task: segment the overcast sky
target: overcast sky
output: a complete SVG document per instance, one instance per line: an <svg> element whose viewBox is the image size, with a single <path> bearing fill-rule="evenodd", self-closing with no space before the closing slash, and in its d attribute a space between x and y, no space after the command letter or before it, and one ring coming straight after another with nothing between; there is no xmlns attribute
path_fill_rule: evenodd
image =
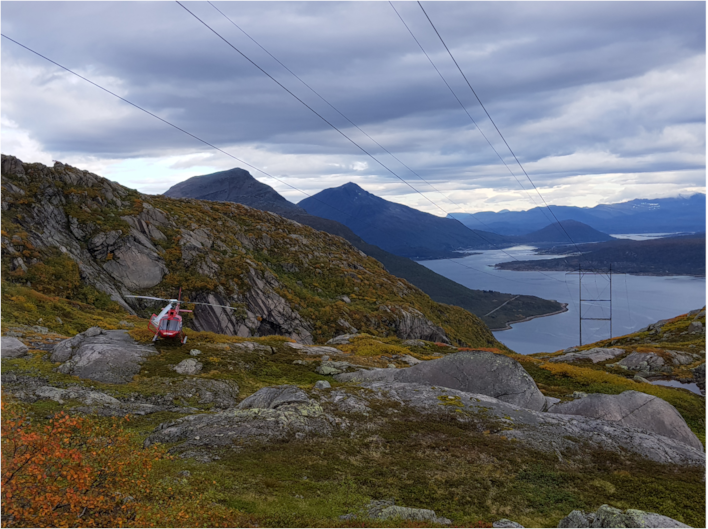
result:
<svg viewBox="0 0 708 529"><path fill-rule="evenodd" d="M386 153L296 79L208 3L186 2L186 7L381 162L443 209L434 206L294 99L175 2L1 2L2 33L308 194L351 181L380 196L439 215L452 211L524 210L539 203L530 185L484 113L416 2L394 2L398 11L480 128L476 127L448 89L388 2L219 2L214 5L353 122L429 183L425 182ZM590 206L639 198L657 198L705 192L706 71L705 2L422 2L465 75L546 201L551 204ZM244 165L147 115L2 38L2 152L32 162L64 161L147 193L161 193L185 178ZM254 176L296 203L306 195L245 166ZM509 167L505 167L481 133L485 134Z"/></svg>

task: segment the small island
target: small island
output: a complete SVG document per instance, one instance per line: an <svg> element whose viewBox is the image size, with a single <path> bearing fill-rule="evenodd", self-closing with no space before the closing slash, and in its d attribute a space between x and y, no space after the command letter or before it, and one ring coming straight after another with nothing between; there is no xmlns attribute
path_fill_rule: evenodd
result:
<svg viewBox="0 0 708 529"><path fill-rule="evenodd" d="M572 246L554 247L538 250L537 254L567 255L559 258L507 262L496 264L495 269L522 271L576 271L580 268L608 271L611 267L612 272L640 275L669 276L678 275L705 277L705 233L687 235L642 241L626 240L621 239L605 242Z"/></svg>

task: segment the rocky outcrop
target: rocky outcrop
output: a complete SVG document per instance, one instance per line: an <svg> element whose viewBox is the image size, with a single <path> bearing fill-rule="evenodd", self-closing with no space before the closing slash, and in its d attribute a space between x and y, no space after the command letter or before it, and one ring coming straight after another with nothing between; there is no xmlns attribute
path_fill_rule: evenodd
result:
<svg viewBox="0 0 708 529"><path fill-rule="evenodd" d="M558 523L558 528L688 528L689 526L666 516L634 509L620 510L607 505L602 505L596 512L587 513L576 509Z"/></svg>
<svg viewBox="0 0 708 529"><path fill-rule="evenodd" d="M562 355L551 358L548 361L555 362L571 362L583 360L589 360L595 363L601 362L612 359L618 356L625 354L625 350L618 348L595 348L583 351L572 351Z"/></svg>
<svg viewBox="0 0 708 529"><path fill-rule="evenodd" d="M703 450L703 445L694 433L690 429L683 418L671 404L657 397L636 391L626 391L618 395L592 394L578 400L554 405L548 410L552 413L587 417L620 423L627 426L648 431L682 442L699 450Z"/></svg>
<svg viewBox="0 0 708 529"><path fill-rule="evenodd" d="M493 522L492 527L495 528L501 528L506 529L519 528L523 529L525 527L516 522L506 519L501 519Z"/></svg>
<svg viewBox="0 0 708 529"><path fill-rule="evenodd" d="M340 520L350 520L360 518L373 520L390 521L401 520L433 523L443 525L448 525L452 524L452 520L442 517L438 517L434 511L429 509L413 508L409 507L397 506L394 500L374 500L367 505L363 512L356 514L349 514L340 516Z"/></svg>
<svg viewBox="0 0 708 529"><path fill-rule="evenodd" d="M282 386L266 387L261 389L242 401L237 408L242 409L251 409L255 408L266 409L276 409L282 406L306 404L310 402L305 392L295 386L287 385Z"/></svg>
<svg viewBox="0 0 708 529"><path fill-rule="evenodd" d="M680 351L664 350L661 355L651 352L646 353L640 352L633 352L615 364L613 364L625 369L644 372L648 374L670 372L673 366L689 365L700 358L696 355Z"/></svg>
<svg viewBox="0 0 708 529"><path fill-rule="evenodd" d="M0 340L1 344L0 348L1 352L1 358L18 358L26 355L28 351L28 347L18 339L14 337L3 336Z"/></svg>
<svg viewBox="0 0 708 529"><path fill-rule="evenodd" d="M412 307L406 308L393 305L382 305L378 309L388 315L389 325L393 327L397 337L404 340L413 339L425 340L449 344L450 342L444 330L430 321L418 310Z"/></svg>
<svg viewBox="0 0 708 529"><path fill-rule="evenodd" d="M21 401L33 402L39 399L47 399L62 403L74 401L93 407L89 409L83 408L77 410L109 416L124 416L128 414L143 415L156 412L173 411L184 413L192 413L198 411L194 406L201 406L213 409L226 409L235 407L239 393L239 388L236 382L229 380L218 380L202 378L188 378L179 380L163 378L153 378L151 383L157 391L149 396L136 393L116 397L84 387L73 385L62 387L51 386L48 379L11 374L2 375L3 390L8 391Z"/></svg>
<svg viewBox="0 0 708 529"><path fill-rule="evenodd" d="M219 380L200 378L186 378L174 384L166 394L165 401L170 401L176 399L196 399L199 405L209 405L217 409L227 409L235 406L239 393L239 387L236 382L229 380Z"/></svg>
<svg viewBox="0 0 708 529"><path fill-rule="evenodd" d="M535 449L552 453L556 451L585 452L587 447L621 453L626 451L657 462L685 465L705 466L705 455L702 450L680 441L641 429L626 426L621 423L583 417L535 411L509 404L485 395L469 393L429 385L382 382L370 382L361 384L368 391L356 395L359 407L369 407L370 402L395 402L411 407L419 414L431 414L452 413L457 420L471 422L482 421L479 427L509 439L515 439ZM324 397L330 402L343 401L349 396L345 389L334 389Z"/></svg>
<svg viewBox="0 0 708 529"><path fill-rule="evenodd" d="M57 369L60 373L75 375L81 378L93 380L100 382L119 384L130 382L135 374L139 373L141 365L147 357L157 353L152 346L139 345L125 331L117 330L104 330L97 327L93 327L88 330L58 344L54 347L50 360L63 363Z"/></svg>
<svg viewBox="0 0 708 529"><path fill-rule="evenodd" d="M466 392L487 395L518 406L540 411L546 406L546 400L531 377L518 362L504 355L483 351L472 351L449 354L442 358L421 363L405 369L382 369L341 374L334 378L339 381L382 380L396 382L427 384L444 387Z"/></svg>
<svg viewBox="0 0 708 529"><path fill-rule="evenodd" d="M193 327L198 330L245 337L275 335L285 336L304 344L313 344L312 326L290 307L289 303L274 290L282 286L271 273L262 274L250 267L248 275L250 290L242 295L237 295L230 299L225 296L212 293L197 295L193 300L212 305L197 305L194 312ZM228 306L233 302L242 305L245 309L243 314L223 307Z"/></svg>
<svg viewBox="0 0 708 529"><path fill-rule="evenodd" d="M290 439L302 439L314 435L330 435L336 424L335 418L325 413L319 405L293 386L283 386L275 388L264 388L241 403L239 408L213 414L201 414L188 416L173 422L160 424L145 442L145 447L157 443L179 443L177 450L181 451L197 447L229 447L237 440L279 441Z"/></svg>
<svg viewBox="0 0 708 529"><path fill-rule="evenodd" d="M706 364L704 363L697 367L692 370L695 382L704 395L705 393L705 374Z"/></svg>

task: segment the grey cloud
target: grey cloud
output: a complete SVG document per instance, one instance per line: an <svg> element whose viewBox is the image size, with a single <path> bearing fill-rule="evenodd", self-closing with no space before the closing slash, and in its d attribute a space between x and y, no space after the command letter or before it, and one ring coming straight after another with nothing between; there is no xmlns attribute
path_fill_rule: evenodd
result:
<svg viewBox="0 0 708 529"><path fill-rule="evenodd" d="M533 178L545 186L573 176L705 169L705 4L693 2L424 2L426 9L522 162L540 170ZM118 91L123 96L240 157L258 147L261 160L296 179L317 183L316 176L342 173L359 182L394 182L395 178L308 111L173 2L3 2L3 32ZM217 6L375 138L431 182L456 184L461 189L484 186L518 192L519 188L438 77L387 2L219 2ZM210 153L208 148L87 85L81 87L50 66L5 40L2 49L3 117L13 121L54 156L96 156L114 160ZM185 4L327 118L414 185L419 180L385 154L291 76L205 2ZM509 164L512 160L415 3L397 2L396 6L474 117ZM179 160L174 169L208 165L216 170L240 164L215 153L206 158ZM661 75L682 76L679 84L662 83ZM403 183L401 189L386 188L386 193L404 195L412 193ZM595 161L579 153L612 153ZM368 161L366 170L353 170L355 162ZM575 164L563 167L564 155ZM293 162L291 170L283 166L284 159ZM703 185L694 175L691 187ZM37 72L27 77L27 64ZM673 141L667 131L682 135ZM322 177L319 189L330 186Z"/></svg>

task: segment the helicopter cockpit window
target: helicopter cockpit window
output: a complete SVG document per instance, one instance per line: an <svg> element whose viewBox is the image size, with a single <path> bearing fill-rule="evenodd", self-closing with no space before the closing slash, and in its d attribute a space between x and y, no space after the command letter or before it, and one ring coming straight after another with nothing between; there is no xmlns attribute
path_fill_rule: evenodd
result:
<svg viewBox="0 0 708 529"><path fill-rule="evenodd" d="M160 330L167 331L179 331L179 322L176 320L171 320L166 318L160 321Z"/></svg>

